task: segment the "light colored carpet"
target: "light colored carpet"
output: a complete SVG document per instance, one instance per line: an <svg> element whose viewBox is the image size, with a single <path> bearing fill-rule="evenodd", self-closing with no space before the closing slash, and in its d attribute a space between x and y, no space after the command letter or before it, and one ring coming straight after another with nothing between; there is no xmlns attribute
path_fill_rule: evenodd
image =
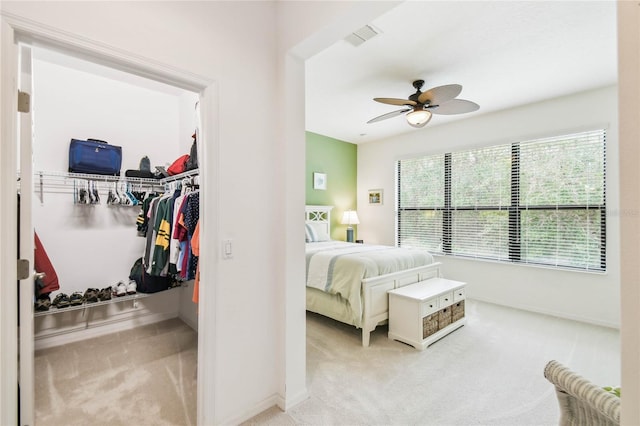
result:
<svg viewBox="0 0 640 426"><path fill-rule="evenodd" d="M197 333L179 319L165 321L62 346L42 350L35 352L35 416L37 425L57 426L68 425L137 425L196 425L196 391Z"/></svg>
<svg viewBox="0 0 640 426"><path fill-rule="evenodd" d="M284 413L274 408L250 420L246 424L289 425L492 425L558 425L559 412L553 387L543 376L544 365L554 358L598 385L616 385L620 383L619 334L617 330L522 311L485 303L467 300L468 324L421 351L387 338L387 327L380 327L373 333L370 348L362 348L359 330L312 313L307 313L307 382L310 398Z"/></svg>
<svg viewBox="0 0 640 426"><path fill-rule="evenodd" d="M247 421L243 425L510 425L557 425L559 413L553 387L543 376L544 365L554 358L598 385L620 385L619 331L475 301L467 300L467 325L421 351L387 338L387 327L381 325L372 335L370 348L361 348L361 331L316 314L307 313L307 382L310 398L285 413L274 407ZM177 318L123 332L36 352L36 425L194 425L196 421L196 388L197 334Z"/></svg>

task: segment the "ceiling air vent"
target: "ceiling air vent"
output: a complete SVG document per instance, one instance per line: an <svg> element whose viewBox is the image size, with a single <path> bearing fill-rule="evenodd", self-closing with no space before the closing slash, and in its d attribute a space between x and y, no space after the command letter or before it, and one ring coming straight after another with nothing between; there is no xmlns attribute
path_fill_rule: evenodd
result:
<svg viewBox="0 0 640 426"><path fill-rule="evenodd" d="M379 32L370 25L365 25L365 26L348 35L345 40L355 46L358 46L379 34Z"/></svg>

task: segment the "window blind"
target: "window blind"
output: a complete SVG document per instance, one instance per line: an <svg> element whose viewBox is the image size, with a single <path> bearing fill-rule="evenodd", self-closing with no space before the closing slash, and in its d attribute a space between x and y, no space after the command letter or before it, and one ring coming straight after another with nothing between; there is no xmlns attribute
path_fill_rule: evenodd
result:
<svg viewBox="0 0 640 426"><path fill-rule="evenodd" d="M605 130L586 132L397 161L397 238L399 246L423 248L438 253L514 262L601 271L606 270L606 159Z"/></svg>

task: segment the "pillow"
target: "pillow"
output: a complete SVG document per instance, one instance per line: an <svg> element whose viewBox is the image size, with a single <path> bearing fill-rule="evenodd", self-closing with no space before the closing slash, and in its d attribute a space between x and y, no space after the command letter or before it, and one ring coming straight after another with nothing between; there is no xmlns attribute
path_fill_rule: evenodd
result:
<svg viewBox="0 0 640 426"><path fill-rule="evenodd" d="M317 234L314 229L309 223L305 224L305 241L308 242L315 242L317 239Z"/></svg>
<svg viewBox="0 0 640 426"><path fill-rule="evenodd" d="M325 232L326 227L326 223L306 223L305 226L306 242L318 242L331 241L330 237L326 231Z"/></svg>

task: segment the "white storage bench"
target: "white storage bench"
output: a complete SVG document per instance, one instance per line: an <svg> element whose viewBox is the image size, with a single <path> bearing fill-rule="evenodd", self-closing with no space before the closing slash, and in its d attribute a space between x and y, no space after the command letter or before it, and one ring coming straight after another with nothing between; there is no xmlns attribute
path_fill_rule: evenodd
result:
<svg viewBox="0 0 640 426"><path fill-rule="evenodd" d="M420 350L425 350L428 346L466 323L465 310L465 289L466 283L440 278L433 278L389 291L389 339L397 340L408 344Z"/></svg>

